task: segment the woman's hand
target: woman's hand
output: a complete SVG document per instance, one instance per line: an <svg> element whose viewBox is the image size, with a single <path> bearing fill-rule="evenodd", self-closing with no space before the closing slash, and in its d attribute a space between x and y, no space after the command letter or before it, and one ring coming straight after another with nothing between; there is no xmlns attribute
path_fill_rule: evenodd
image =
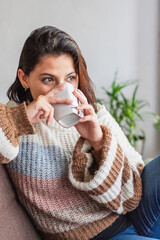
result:
<svg viewBox="0 0 160 240"><path fill-rule="evenodd" d="M80 119L78 124L76 125L75 126L77 130L83 138L87 139L91 144L94 148L96 150L98 150L102 144L103 138L103 133L99 124L99 122L96 114L92 106L93 105L88 104L87 98L84 95L79 89L78 89L74 91L74 95L78 98L81 103L82 104L77 107L77 110L83 110L84 112L84 117Z"/></svg>
<svg viewBox="0 0 160 240"><path fill-rule="evenodd" d="M52 104L59 103L68 104L72 104L72 100L67 99L63 98L59 98L54 96L56 93L64 89L65 86L62 85L53 89L45 95L39 95L37 99L33 100L28 106L27 104L27 113L30 120L32 124L39 123L42 119L47 118L47 120L46 122L48 126L51 122L53 118L54 114L54 109L52 105Z"/></svg>

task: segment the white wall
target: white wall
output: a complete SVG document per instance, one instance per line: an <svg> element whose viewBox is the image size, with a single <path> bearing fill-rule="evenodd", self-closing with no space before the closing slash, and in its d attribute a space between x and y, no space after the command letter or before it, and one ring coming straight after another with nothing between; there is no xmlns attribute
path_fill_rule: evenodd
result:
<svg viewBox="0 0 160 240"><path fill-rule="evenodd" d="M137 76L141 81L140 85L139 94L140 97L145 99L149 102L150 106L149 110L151 111L160 113L160 99L159 94L160 90L159 59L159 25L160 20L159 17L160 9L158 0L140 0L138 6L138 16L137 21L138 19L137 30ZM155 156L160 154L160 133L157 133L155 129L151 126L150 122L145 123L145 127L147 138L145 146L145 157L150 157Z"/></svg>
<svg viewBox="0 0 160 240"><path fill-rule="evenodd" d="M114 71L119 70L119 80L138 79L141 81L139 95L149 100L151 104L151 109L156 110L158 94L157 83L158 85L158 40L158 0L101 0L33 0L0 0L0 80L0 102L5 103L7 102L6 92L11 83L14 81L20 53L24 42L32 30L38 27L46 25L53 25L69 33L78 43L87 62L89 74L96 87L96 96L101 97L101 86L109 86L113 79ZM145 153L145 157L155 156L160 152L154 130L151 128L146 144Z"/></svg>

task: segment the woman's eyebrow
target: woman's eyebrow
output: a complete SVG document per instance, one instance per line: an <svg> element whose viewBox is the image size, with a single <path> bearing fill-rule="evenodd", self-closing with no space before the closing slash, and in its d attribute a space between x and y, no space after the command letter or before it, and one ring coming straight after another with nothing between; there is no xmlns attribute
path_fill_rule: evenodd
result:
<svg viewBox="0 0 160 240"><path fill-rule="evenodd" d="M76 72L74 71L66 75L67 76L74 73L76 74Z"/></svg>
<svg viewBox="0 0 160 240"><path fill-rule="evenodd" d="M57 77L55 75L48 73L41 73L40 76L42 76L47 75L53 77ZM75 72L74 71L69 73L65 76L69 76L69 75L74 73L75 74L77 73Z"/></svg>
<svg viewBox="0 0 160 240"><path fill-rule="evenodd" d="M40 76L47 75L52 77L56 77L52 74L48 73L44 73L40 74Z"/></svg>

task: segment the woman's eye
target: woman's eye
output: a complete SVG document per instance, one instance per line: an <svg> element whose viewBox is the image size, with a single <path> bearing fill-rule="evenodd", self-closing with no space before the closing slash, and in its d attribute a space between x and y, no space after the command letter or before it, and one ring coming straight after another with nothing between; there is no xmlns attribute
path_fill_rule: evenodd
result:
<svg viewBox="0 0 160 240"><path fill-rule="evenodd" d="M54 81L53 78L49 77L48 78L44 78L43 81L45 83L50 83Z"/></svg>
<svg viewBox="0 0 160 240"><path fill-rule="evenodd" d="M66 79L69 81L71 81L75 80L75 76L70 76Z"/></svg>

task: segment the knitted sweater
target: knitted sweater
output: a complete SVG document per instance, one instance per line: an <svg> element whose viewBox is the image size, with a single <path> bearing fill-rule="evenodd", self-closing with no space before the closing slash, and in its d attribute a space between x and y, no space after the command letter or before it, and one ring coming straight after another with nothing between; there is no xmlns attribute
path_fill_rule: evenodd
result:
<svg viewBox="0 0 160 240"><path fill-rule="evenodd" d="M95 236L113 223L117 219L120 214L124 214L137 206L140 200L142 192L141 178L140 177L144 166L141 157L133 148L129 143L119 126L103 106L99 106L99 110L97 114L104 136L103 144L99 151L95 151L87 140L82 139L74 126L68 129L62 127L53 119L51 125L47 127L45 119L32 126L27 116L25 103L13 108L5 107L0 104L0 163L7 163L6 166L17 192L19 199L32 218L45 240L54 239L87 240Z"/></svg>

